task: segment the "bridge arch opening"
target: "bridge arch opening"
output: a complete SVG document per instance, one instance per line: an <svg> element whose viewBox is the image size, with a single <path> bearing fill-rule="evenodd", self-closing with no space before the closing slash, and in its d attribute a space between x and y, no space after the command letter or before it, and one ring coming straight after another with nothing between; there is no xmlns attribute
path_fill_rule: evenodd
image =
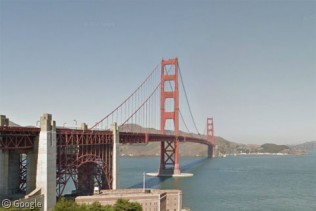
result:
<svg viewBox="0 0 316 211"><path fill-rule="evenodd" d="M60 187L59 194L56 195L61 196L70 179L72 183L73 182L75 190L73 190L72 194L78 195L89 195L93 194L93 190L96 183L100 189L111 189L112 182L112 178L110 173L112 168L104 162L101 157L96 155L90 154L86 154L77 158L64 169L63 175L59 175L57 186L57 192Z"/></svg>

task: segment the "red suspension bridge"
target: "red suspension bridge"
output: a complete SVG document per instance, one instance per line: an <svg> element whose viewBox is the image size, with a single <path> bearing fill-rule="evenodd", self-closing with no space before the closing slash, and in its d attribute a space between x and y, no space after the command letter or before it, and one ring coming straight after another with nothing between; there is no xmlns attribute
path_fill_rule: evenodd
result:
<svg viewBox="0 0 316 211"><path fill-rule="evenodd" d="M179 142L192 142L207 145L209 152L209 157L214 157L215 153L213 118L207 118L205 135L201 135L195 122L191 109L177 58L166 60L162 59L161 64L156 66L142 83L117 107L89 129L84 125L79 129L55 128L56 134L56 174L57 197L61 196L68 181L72 179L77 190L90 192L96 180L103 189L115 188L113 170L115 166L113 162L114 140L117 136L120 144L133 143L161 142L159 175L181 175L179 153ZM34 151L41 139L40 134L43 128L25 127L12 127L3 119L0 128L0 147L2 154L12 158L11 161L16 163L18 172L17 176L9 176L15 173L7 170L7 180L17 180L12 187L3 188L0 193L8 194L21 191L27 194L32 192L39 185L30 178L36 169L25 166L37 161L33 156ZM179 91L182 87L190 120L195 130L195 134L190 131L179 104ZM117 135L111 128L114 122L118 125ZM50 116L46 116L42 121L51 122ZM180 124L185 129L180 131ZM53 123L50 131L55 129Z"/></svg>
<svg viewBox="0 0 316 211"><path fill-rule="evenodd" d="M207 118L206 132L205 136L201 135L198 130L194 119L186 92L179 66L178 59L174 59L162 60L160 65L157 65L148 76L132 94L116 108L94 125L91 129L107 129L111 123L115 121L119 124L120 136L120 143L133 143L138 142L145 143L155 141L161 143L159 174L180 174L179 159L179 142L193 142L203 144L210 146L210 156L214 156L214 141L213 118ZM196 131L197 135L192 135L189 129L179 106L179 77L181 82L187 104L190 117ZM182 124L186 128L186 132L180 132L179 123L181 118ZM160 130L155 130L159 121L160 119Z"/></svg>

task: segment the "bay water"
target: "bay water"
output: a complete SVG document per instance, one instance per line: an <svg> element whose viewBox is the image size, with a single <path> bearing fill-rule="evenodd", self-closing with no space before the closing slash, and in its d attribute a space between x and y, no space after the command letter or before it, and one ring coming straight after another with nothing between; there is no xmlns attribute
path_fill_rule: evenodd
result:
<svg viewBox="0 0 316 211"><path fill-rule="evenodd" d="M228 210L285 210L283 211L295 210L316 211L316 152L311 152L304 155L258 155L228 156L225 158L216 158L212 159L200 158L181 157L180 162L182 172L194 173L194 177L182 178L174 178L170 177L164 178L152 177L146 176L146 188L173 189L178 189L182 190L183 202L183 206L195 211ZM157 172L159 165L159 157L122 157L120 160L120 188L143 188L143 172Z"/></svg>

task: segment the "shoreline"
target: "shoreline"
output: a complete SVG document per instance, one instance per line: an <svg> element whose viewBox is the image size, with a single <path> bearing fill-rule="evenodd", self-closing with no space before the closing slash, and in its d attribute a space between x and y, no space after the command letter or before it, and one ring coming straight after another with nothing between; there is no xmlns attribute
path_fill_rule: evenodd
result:
<svg viewBox="0 0 316 211"><path fill-rule="evenodd" d="M225 154L218 155L214 158L222 158L228 156L232 157L241 156L279 156L298 155L304 155L308 153L307 151L294 151L296 152L284 153L280 152L276 153L263 152L253 153L243 153ZM136 157L134 158L141 157L161 157L158 155L129 155L123 154L125 155L120 155L121 158L126 157L130 158L131 157ZM195 158L207 158L207 156L200 155L190 156L186 156L184 155L180 157Z"/></svg>
<svg viewBox="0 0 316 211"><path fill-rule="evenodd" d="M297 155L304 155L308 152L303 151L305 152L301 152L285 153L280 153L282 152L274 153L263 152L261 153L262 152L256 153L242 153L230 154L226 154L220 155L217 157L222 157L231 156L235 157L236 156L280 156Z"/></svg>

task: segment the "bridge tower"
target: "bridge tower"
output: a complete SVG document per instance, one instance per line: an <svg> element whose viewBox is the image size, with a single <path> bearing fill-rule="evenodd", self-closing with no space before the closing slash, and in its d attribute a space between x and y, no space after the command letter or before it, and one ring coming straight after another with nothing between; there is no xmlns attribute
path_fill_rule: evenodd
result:
<svg viewBox="0 0 316 211"><path fill-rule="evenodd" d="M210 143L211 141L211 145L209 145L208 153L208 157L214 158L215 156L215 143L214 130L213 117L209 117L208 119L207 117L207 126L206 124L207 132L207 139Z"/></svg>
<svg viewBox="0 0 316 211"><path fill-rule="evenodd" d="M180 174L179 161L179 138L178 140L179 132L179 101L178 78L178 58L166 60L162 59L161 64L161 99L160 104L161 112L161 122L160 129L162 134L165 134L165 126L167 120L172 120L174 124L174 128L175 140L169 141L161 141L161 151L160 164L159 175L165 175ZM166 110L166 102L167 98L173 100L173 110L169 111ZM166 66L174 66L174 72L170 73L166 71ZM167 82L173 85L170 91L166 89Z"/></svg>

